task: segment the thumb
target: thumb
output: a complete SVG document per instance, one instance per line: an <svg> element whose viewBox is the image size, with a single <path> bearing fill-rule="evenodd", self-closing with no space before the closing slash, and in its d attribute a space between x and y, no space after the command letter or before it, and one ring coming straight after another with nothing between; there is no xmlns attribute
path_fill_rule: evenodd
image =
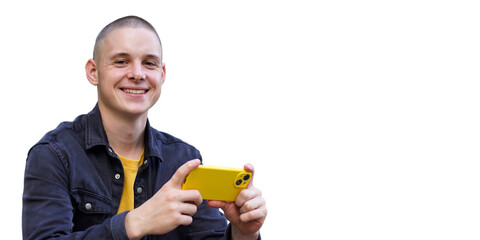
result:
<svg viewBox="0 0 480 240"><path fill-rule="evenodd" d="M225 201L212 200L208 200L207 203L208 206L212 208L222 208L222 210L224 210L223 208L225 208L227 204Z"/></svg>
<svg viewBox="0 0 480 240"><path fill-rule="evenodd" d="M170 183L174 185L172 186L177 186L180 188L182 183L189 173L200 165L200 160L198 159L194 159L185 163L179 168L177 170L170 180Z"/></svg>
<svg viewBox="0 0 480 240"><path fill-rule="evenodd" d="M254 173L255 172L254 167L252 164L248 163L244 165L244 170L248 172L251 172L251 178L249 183L247 187L247 188L251 188L253 187L253 183Z"/></svg>
<svg viewBox="0 0 480 240"><path fill-rule="evenodd" d="M212 208L221 208L223 211L225 216L230 222L235 221L237 221L235 219L239 218L240 212L239 213L239 209L235 204L235 202L229 202L213 200L208 200L207 203L208 206Z"/></svg>

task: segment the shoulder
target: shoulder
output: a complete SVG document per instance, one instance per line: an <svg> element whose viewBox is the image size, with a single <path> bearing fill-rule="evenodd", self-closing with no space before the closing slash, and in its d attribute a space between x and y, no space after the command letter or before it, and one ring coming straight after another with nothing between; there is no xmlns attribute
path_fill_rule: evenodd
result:
<svg viewBox="0 0 480 240"><path fill-rule="evenodd" d="M181 143L179 144L184 144L194 147L181 139L174 136L168 133L156 130L157 129L153 129L158 140L159 139L164 144L174 144Z"/></svg>
<svg viewBox="0 0 480 240"><path fill-rule="evenodd" d="M68 139L73 138L78 138L79 133L84 130L85 121L85 115L80 115L73 121L68 121L62 122L54 129L48 132L41 138L37 144L55 144L63 142Z"/></svg>
<svg viewBox="0 0 480 240"><path fill-rule="evenodd" d="M178 157L181 155L185 156L185 159L188 160L196 158L201 159L200 152L192 145L183 140L165 132L159 131L154 128L150 127L149 136L149 142L150 140L152 150L157 153L162 158L169 158L166 156L171 156L173 155Z"/></svg>
<svg viewBox="0 0 480 240"><path fill-rule="evenodd" d="M61 155L69 149L78 148L78 147L83 148L84 144L85 136L84 132L85 130L85 115L80 115L73 121L68 121L62 122L54 129L48 132L35 144L31 147L28 154L30 155L33 149L38 148L49 148L58 155Z"/></svg>
<svg viewBox="0 0 480 240"><path fill-rule="evenodd" d="M68 171L68 164L65 160L64 156L65 156L63 149L64 149L63 144L61 139L65 138L65 136L70 134L72 127L72 122L62 122L54 129L48 132L35 144L29 149L27 156L27 169L31 169L33 168L28 166L33 166L36 168L47 165L51 166L55 166L61 162L65 168L64 169Z"/></svg>
<svg viewBox="0 0 480 240"><path fill-rule="evenodd" d="M176 144L185 145L185 147L189 147L194 148L194 146L186 142L181 139L170 134L162 131L159 131L152 127L151 130L152 134L157 141L161 141L162 144L169 145Z"/></svg>
<svg viewBox="0 0 480 240"><path fill-rule="evenodd" d="M54 129L48 132L35 144L29 149L27 156L27 161L30 165L47 164L55 165L61 163L68 175L70 171L70 167L74 164L76 159L83 159L86 155L86 144L87 134L86 134L88 114L78 116L75 120L62 122Z"/></svg>

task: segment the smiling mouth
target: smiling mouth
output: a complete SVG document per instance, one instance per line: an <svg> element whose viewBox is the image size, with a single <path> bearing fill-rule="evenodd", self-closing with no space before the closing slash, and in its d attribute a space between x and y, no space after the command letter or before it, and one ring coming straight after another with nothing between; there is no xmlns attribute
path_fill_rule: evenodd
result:
<svg viewBox="0 0 480 240"><path fill-rule="evenodd" d="M130 94L143 94L147 92L149 90L144 90L128 89L120 89L123 91Z"/></svg>

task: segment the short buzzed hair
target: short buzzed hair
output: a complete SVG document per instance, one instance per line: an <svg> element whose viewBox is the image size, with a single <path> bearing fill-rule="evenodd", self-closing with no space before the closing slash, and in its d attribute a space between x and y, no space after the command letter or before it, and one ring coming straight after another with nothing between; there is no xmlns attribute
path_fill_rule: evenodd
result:
<svg viewBox="0 0 480 240"><path fill-rule="evenodd" d="M161 41L157 32L153 26L147 21L137 16L125 16L114 21L104 27L97 36L94 47L93 58L95 61L99 60L98 58L100 50L100 43L108 34L114 30L121 28L127 27L138 28L144 28L153 32L157 36L161 49L162 47ZM163 49L160 54L161 59L163 54Z"/></svg>

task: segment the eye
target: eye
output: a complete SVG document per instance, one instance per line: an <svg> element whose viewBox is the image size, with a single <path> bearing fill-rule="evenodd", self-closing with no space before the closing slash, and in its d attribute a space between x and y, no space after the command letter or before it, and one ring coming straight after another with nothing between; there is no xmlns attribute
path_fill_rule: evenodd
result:
<svg viewBox="0 0 480 240"><path fill-rule="evenodd" d="M125 66L127 63L127 61L125 60L115 60L114 63L116 66Z"/></svg>
<svg viewBox="0 0 480 240"><path fill-rule="evenodd" d="M157 64L155 62L147 61L145 64L149 66L157 66Z"/></svg>
<svg viewBox="0 0 480 240"><path fill-rule="evenodd" d="M155 62L151 61L147 61L144 63L147 67L151 68L155 68L159 65Z"/></svg>

